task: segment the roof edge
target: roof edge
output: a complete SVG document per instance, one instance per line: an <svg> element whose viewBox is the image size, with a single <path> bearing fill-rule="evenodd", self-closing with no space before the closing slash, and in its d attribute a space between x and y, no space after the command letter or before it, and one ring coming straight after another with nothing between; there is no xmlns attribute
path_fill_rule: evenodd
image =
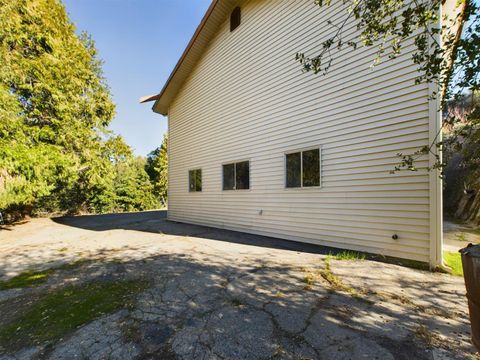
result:
<svg viewBox="0 0 480 360"><path fill-rule="evenodd" d="M144 103L158 100L158 96L160 95L150 95L146 96L142 96L139 100L140 103Z"/></svg>
<svg viewBox="0 0 480 360"><path fill-rule="evenodd" d="M216 6L221 0L213 0L206 12L199 25L193 35L184 51L159 94L156 97L155 102L152 107L152 110L156 113L166 116L168 115L168 111L163 111L157 108L160 100L180 67L187 56L191 48L197 39L201 32L214 10Z"/></svg>

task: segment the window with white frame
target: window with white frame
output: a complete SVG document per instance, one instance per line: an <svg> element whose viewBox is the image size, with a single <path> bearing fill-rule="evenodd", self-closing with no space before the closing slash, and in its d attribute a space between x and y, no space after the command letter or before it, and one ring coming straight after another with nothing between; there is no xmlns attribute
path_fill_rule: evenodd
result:
<svg viewBox="0 0 480 360"><path fill-rule="evenodd" d="M200 169L196 169L194 170L189 170L189 192L201 192L202 190L202 170Z"/></svg>
<svg viewBox="0 0 480 360"><path fill-rule="evenodd" d="M315 149L300 151L286 154L285 164L286 162L286 188L320 187L320 148Z"/></svg>
<svg viewBox="0 0 480 360"><path fill-rule="evenodd" d="M249 161L242 161L244 162L231 163L223 165L223 190L242 190L249 189L250 187L249 165Z"/></svg>

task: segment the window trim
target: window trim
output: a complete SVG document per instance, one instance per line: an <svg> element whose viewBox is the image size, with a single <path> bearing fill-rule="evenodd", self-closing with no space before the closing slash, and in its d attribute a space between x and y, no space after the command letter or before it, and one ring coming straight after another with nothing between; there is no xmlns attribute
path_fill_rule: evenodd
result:
<svg viewBox="0 0 480 360"><path fill-rule="evenodd" d="M188 182L187 184L188 192L192 194L193 193L202 193L203 191L203 169L201 168L191 168L193 169L188 169L187 174ZM193 190L193 192L190 188L190 172L192 171L201 171L201 182L202 182L201 186L201 190Z"/></svg>
<svg viewBox="0 0 480 360"><path fill-rule="evenodd" d="M291 190L295 191L296 190L321 189L323 185L322 180L323 173L322 168L322 153L323 153L321 144L320 146L307 147L299 149L291 150L284 152L283 156L284 166L284 190ZM319 186L303 186L303 152L314 150L318 150L319 150ZM300 165L301 172L300 177L301 183L301 187L287 187L287 155L301 153L300 160L301 158L301 167Z"/></svg>
<svg viewBox="0 0 480 360"><path fill-rule="evenodd" d="M238 160L222 162L221 165L221 179L222 177L221 186L222 192L226 192L247 191L251 191L251 159L245 159L241 160ZM248 162L249 164L249 188L247 189L236 189L236 166L234 166L234 173L235 189L224 189L224 179L223 166L225 165L229 165L233 164L236 165L237 163L241 163L244 162Z"/></svg>

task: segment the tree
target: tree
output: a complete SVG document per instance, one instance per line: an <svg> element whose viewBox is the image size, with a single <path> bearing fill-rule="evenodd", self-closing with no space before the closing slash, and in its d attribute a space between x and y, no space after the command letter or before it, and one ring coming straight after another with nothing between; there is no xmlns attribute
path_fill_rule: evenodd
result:
<svg viewBox="0 0 480 360"><path fill-rule="evenodd" d="M156 149L149 154L147 158L147 162L145 168L147 172L154 187L154 193L163 205L167 205L168 181L168 134L165 134L162 142L161 146Z"/></svg>
<svg viewBox="0 0 480 360"><path fill-rule="evenodd" d="M470 114L473 107L479 106L480 100L478 95L474 93L468 93L461 98L448 102L448 113L453 114L462 120L455 127L446 127L446 137L447 140L444 145L444 156L446 164L444 172L445 176L444 189L444 212L448 217L457 219L461 221L466 221L480 224L480 190L480 148L480 141L474 137L467 137L451 144L448 140L451 133L457 133L456 128L462 128L468 125L467 115Z"/></svg>
<svg viewBox="0 0 480 360"><path fill-rule="evenodd" d="M116 163L116 176L114 182L115 198L113 211L139 211L146 210L158 207L158 202L153 193L153 186L145 169L146 162L145 158L139 157L133 157Z"/></svg>
<svg viewBox="0 0 480 360"><path fill-rule="evenodd" d="M131 151L122 139L114 136L108 129L115 109L110 92L103 75L93 40L87 34L77 35L74 26L69 20L64 7L59 0L0 0L0 118L0 209L19 209L27 213L33 209L49 211L58 210L100 212L110 209L115 198L114 183L116 176L114 160Z"/></svg>
<svg viewBox="0 0 480 360"><path fill-rule="evenodd" d="M466 115L466 119L447 112L448 103L464 96L466 92L477 92L479 88L480 52L480 13L478 4L473 0L460 0L456 3L451 0L423 0L418 1L404 0L343 0L348 13L339 25L329 22L336 30L333 35L322 43L321 51L312 57L300 52L296 56L304 71L326 74L335 60L332 50L348 46L354 49L360 46L374 47L378 49L374 65L387 55L390 60L397 57L402 51L405 40L413 36L415 49L411 58L418 67L419 73L416 83L428 82L436 84L439 91L433 94L439 101L446 114L442 125L456 129L445 140L451 146L460 146L464 139L470 139L474 142L480 143L480 109L478 104L472 107ZM443 168L444 164L434 147L440 148L444 144L439 133L434 142L412 154L399 154L400 163L395 170L407 169L416 171L415 162L421 155L431 153L437 158L434 168ZM355 20L360 36L358 40L344 42L344 32L347 24ZM448 5L455 9L452 16L440 17L440 7ZM330 6L332 0L315 0L315 4L320 7Z"/></svg>

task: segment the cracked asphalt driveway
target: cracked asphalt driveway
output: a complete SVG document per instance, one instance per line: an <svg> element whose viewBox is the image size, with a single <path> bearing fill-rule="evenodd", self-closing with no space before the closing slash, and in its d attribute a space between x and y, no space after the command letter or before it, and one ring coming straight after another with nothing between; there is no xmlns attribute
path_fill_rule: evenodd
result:
<svg viewBox="0 0 480 360"><path fill-rule="evenodd" d="M15 318L15 305L61 286L103 280L148 280L148 287L136 296L132 305L98 317L53 341L12 349L0 349L0 359L350 359L452 359L477 358L478 354L470 344L470 331L463 279L444 274L433 273L367 260L337 260L322 254L320 248L275 239L165 221L165 212L144 213L33 220L25 224L0 230L0 276L4 281L29 269L56 268L55 274L39 286L0 290L0 312L8 310L8 318ZM82 259L78 266L58 267Z"/></svg>

